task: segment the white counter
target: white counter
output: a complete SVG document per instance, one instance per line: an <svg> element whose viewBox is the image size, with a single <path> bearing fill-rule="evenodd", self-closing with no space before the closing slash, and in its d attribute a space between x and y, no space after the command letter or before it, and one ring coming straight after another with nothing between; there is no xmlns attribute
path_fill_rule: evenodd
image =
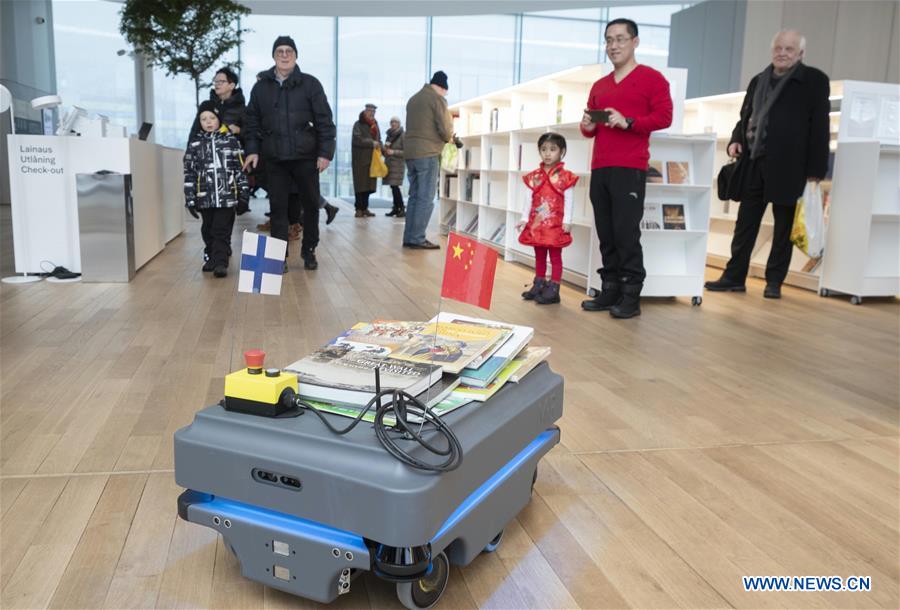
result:
<svg viewBox="0 0 900 610"><path fill-rule="evenodd" d="M21 135L8 135L8 144L12 222L16 273L36 273L42 271L41 261L48 261L76 272L81 271L75 174L104 170L131 175L133 184L135 268L139 269L163 249L165 244L184 230L183 151L134 139Z"/></svg>

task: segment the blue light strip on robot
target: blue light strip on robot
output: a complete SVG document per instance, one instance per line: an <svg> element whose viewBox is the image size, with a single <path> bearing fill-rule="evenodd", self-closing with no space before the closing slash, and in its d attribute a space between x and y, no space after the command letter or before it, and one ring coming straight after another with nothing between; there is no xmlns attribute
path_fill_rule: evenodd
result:
<svg viewBox="0 0 900 610"><path fill-rule="evenodd" d="M312 521L234 501L217 497L212 500L198 505L215 514L232 518L251 525L255 525L270 530L279 530L283 533L340 547L344 550L353 550L359 553L368 553L368 549L360 536L347 531L334 528Z"/></svg>
<svg viewBox="0 0 900 610"><path fill-rule="evenodd" d="M546 445L551 443L558 432L554 429L545 431L538 436L518 454L464 500L462 504L452 513L433 538L432 542L438 540L468 515L483 499L491 494L526 462L542 449Z"/></svg>

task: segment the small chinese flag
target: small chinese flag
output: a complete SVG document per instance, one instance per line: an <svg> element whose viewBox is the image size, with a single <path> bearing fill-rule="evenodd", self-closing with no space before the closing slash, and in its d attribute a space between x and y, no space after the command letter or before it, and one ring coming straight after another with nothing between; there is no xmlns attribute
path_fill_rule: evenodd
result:
<svg viewBox="0 0 900 610"><path fill-rule="evenodd" d="M442 287L440 296L476 305L489 310L497 261L497 252L473 239L467 238L451 232L449 236Z"/></svg>

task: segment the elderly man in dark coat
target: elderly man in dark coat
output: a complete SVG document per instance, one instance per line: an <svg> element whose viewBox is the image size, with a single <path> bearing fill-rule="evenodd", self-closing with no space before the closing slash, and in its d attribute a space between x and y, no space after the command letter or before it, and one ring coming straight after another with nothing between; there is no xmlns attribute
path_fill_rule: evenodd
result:
<svg viewBox="0 0 900 610"><path fill-rule="evenodd" d="M370 172L373 150L381 148L381 136L378 124L374 117L377 106L373 104L366 104L364 111L360 113L358 121L353 125L351 137L351 156L352 174L355 197L356 218L375 216L368 208L369 196L377 190L377 178L370 177Z"/></svg>
<svg viewBox="0 0 900 610"><path fill-rule="evenodd" d="M798 31L786 30L778 33L772 41L772 64L751 80L740 111L740 118L734 130L727 150L731 157L741 157L742 195L731 248L732 255L720 279L705 283L710 291L744 292L752 252L765 210L770 201L773 205L774 228L772 245L766 268L765 298L780 298L782 284L787 274L792 254L790 238L796 204L808 181L820 181L827 173L829 146L829 77L821 71L802 63L806 40Z"/></svg>

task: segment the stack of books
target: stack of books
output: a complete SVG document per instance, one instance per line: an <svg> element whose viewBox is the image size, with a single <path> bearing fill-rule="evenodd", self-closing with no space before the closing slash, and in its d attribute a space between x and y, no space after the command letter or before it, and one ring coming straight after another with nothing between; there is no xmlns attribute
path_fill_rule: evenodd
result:
<svg viewBox="0 0 900 610"><path fill-rule="evenodd" d="M375 397L375 368L379 370L380 390L401 390L415 397L439 416L473 402L485 402L508 382L516 383L549 355L550 348L528 346L534 334L532 327L522 326L443 312L428 322L378 320L357 324L314 352L283 369L298 376L298 392L303 399L323 411L353 417ZM375 416L372 409L364 418L371 421Z"/></svg>

